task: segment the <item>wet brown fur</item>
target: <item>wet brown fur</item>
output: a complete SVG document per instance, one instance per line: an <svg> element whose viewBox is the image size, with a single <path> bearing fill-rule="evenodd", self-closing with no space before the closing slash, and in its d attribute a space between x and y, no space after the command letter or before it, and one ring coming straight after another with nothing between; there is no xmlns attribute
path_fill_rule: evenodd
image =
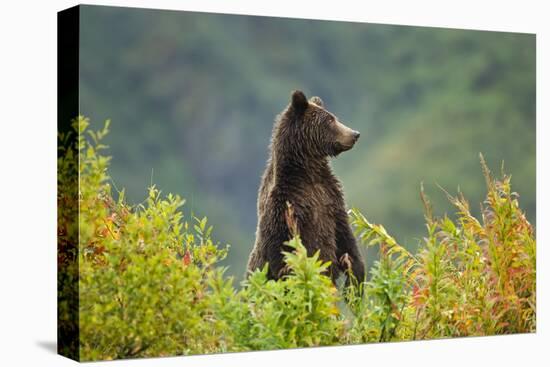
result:
<svg viewBox="0 0 550 367"><path fill-rule="evenodd" d="M300 236L310 256L320 250L320 259L332 262L328 272L333 281L350 266L355 277L362 282L364 278L364 264L348 221L348 217L344 201L342 185L333 173L328 159L352 148L359 136L358 132L352 130L339 122L337 118L325 109L322 100L318 97L312 97L309 102L301 91L293 91L290 105L276 118L272 134L269 159L261 181L258 198L258 224L256 234L256 241L248 262L248 271L260 268L269 263L268 276L272 279L278 279L284 272L285 266L281 251L290 251L283 243L292 237L285 218L288 203L292 205Z"/></svg>

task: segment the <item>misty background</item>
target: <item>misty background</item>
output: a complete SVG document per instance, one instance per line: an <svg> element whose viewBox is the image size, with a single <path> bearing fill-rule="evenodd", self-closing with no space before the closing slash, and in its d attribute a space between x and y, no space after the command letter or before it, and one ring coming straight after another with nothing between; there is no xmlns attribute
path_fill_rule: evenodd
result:
<svg viewBox="0 0 550 367"><path fill-rule="evenodd" d="M117 189L125 188L130 204L144 201L151 182L164 192L178 194L185 198L184 215L208 216L216 240L232 246L225 262L229 273L241 279L255 236L257 191L268 154L268 145L275 116L287 106L292 89L302 89L308 97L319 95L328 109L352 128L361 132L361 138L354 148L332 161L334 170L343 183L347 206L359 208L371 222L380 223L402 244L413 250L425 233L422 205L418 193L422 181L438 215L455 213L438 184L454 195L459 186L477 215L486 190L477 154L483 153L492 171L499 176L502 160L507 173L512 174L512 186L520 195L520 203L533 225L535 218L535 35L525 34L340 22L90 6L81 6L80 35L80 110L97 129L105 119L113 120L107 141L113 158L110 172Z"/></svg>

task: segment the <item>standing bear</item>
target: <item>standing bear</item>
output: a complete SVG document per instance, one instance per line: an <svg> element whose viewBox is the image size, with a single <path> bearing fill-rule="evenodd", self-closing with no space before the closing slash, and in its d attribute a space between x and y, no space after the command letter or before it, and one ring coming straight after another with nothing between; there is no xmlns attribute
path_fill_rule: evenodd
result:
<svg viewBox="0 0 550 367"><path fill-rule="evenodd" d="M360 134L344 125L331 113L325 109L324 104L319 97L312 97L309 102L302 91L293 91L289 105L275 120L270 146L270 155L262 178L257 201L258 219L255 244L248 261L248 272L263 267L268 262L268 278L279 279L285 274L286 270L282 251L292 251L284 243L293 237L288 222L288 206L293 210L293 222L310 257L319 250L321 260L332 262L327 274L335 282L340 274L350 268L357 281L364 281L364 264L350 226L343 196L342 185L333 173L328 159L352 148L358 139Z"/></svg>

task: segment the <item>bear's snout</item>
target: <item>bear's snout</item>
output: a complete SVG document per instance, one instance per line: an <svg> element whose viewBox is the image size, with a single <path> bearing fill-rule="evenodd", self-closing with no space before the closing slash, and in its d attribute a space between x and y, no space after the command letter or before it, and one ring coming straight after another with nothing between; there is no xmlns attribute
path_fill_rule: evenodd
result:
<svg viewBox="0 0 550 367"><path fill-rule="evenodd" d="M354 142L358 142L356 141L358 140L360 136L360 132L356 131L353 131L352 133L354 141Z"/></svg>

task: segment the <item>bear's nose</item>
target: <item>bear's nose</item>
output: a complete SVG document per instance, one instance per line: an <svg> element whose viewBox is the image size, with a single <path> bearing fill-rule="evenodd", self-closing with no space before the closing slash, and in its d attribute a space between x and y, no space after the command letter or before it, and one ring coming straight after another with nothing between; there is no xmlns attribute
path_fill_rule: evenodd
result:
<svg viewBox="0 0 550 367"><path fill-rule="evenodd" d="M354 140L357 141L359 139L360 135L361 134L357 131L354 131L353 134Z"/></svg>

